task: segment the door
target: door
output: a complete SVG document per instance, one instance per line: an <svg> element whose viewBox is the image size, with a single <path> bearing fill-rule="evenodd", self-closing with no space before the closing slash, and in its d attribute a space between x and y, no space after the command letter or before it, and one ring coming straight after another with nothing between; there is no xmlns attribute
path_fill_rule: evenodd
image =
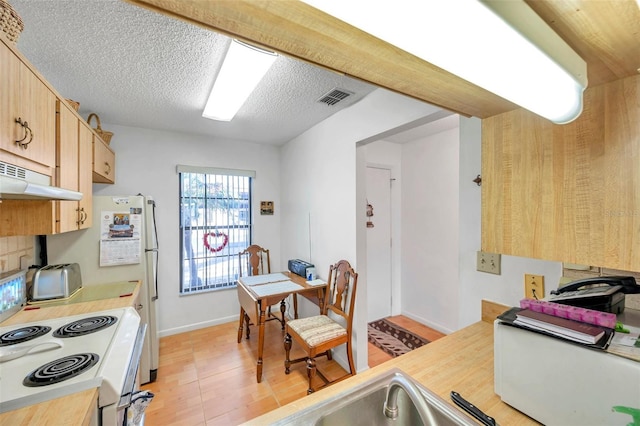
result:
<svg viewBox="0 0 640 426"><path fill-rule="evenodd" d="M387 169L374 167L367 167L367 179L366 183L367 201L373 208L373 216L367 217L368 224L367 229L367 278L368 322L392 315L391 314L392 298L391 242L391 171Z"/></svg>

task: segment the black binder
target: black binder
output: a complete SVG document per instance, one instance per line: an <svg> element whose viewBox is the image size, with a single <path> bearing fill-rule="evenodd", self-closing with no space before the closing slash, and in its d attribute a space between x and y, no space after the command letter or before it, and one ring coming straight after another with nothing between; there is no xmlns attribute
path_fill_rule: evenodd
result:
<svg viewBox="0 0 640 426"><path fill-rule="evenodd" d="M502 324L549 336L569 343L600 350L605 350L609 345L615 333L614 329L605 327L601 327L605 333L596 344L583 343L567 339L552 333L541 330L530 328L525 325L513 323L515 322L517 313L523 309L518 307L514 307L497 316L501 323Z"/></svg>

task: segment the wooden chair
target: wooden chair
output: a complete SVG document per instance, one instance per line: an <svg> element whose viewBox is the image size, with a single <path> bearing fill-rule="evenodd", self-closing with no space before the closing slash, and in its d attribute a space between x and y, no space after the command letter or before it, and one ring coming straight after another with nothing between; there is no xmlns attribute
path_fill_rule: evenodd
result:
<svg viewBox="0 0 640 426"><path fill-rule="evenodd" d="M284 344L286 353L285 362L285 373L289 375L291 364L306 360L309 385L307 392L309 394L332 383L338 382L355 374L352 345L352 326L358 275L346 260L342 260L331 266L329 272L328 285L321 314L316 316L292 320L286 322ZM328 360L332 359L332 349L344 344L346 345L349 367L349 373L333 381L328 380L316 367L316 358L325 355ZM290 352L292 345L292 339L305 350L307 356L290 361ZM313 382L317 374L323 379L324 385L313 388Z"/></svg>
<svg viewBox="0 0 640 426"><path fill-rule="evenodd" d="M239 258L239 276L251 276L271 273L269 250L255 244L248 247L243 251L238 254ZM283 331L285 327L285 313L286 309L285 298L280 303L281 318L271 313L271 305L268 309L268 320L277 320L281 322ZM250 335L250 331L249 327L250 321L249 317L245 312L244 316L246 328L246 338L249 339ZM240 340L242 331L240 329L238 337L238 343ZM242 315L242 307L241 312Z"/></svg>

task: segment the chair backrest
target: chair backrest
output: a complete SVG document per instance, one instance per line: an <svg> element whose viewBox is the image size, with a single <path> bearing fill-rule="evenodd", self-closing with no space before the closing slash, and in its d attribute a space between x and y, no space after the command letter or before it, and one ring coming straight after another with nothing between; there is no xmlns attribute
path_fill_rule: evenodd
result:
<svg viewBox="0 0 640 426"><path fill-rule="evenodd" d="M351 332L356 293L358 275L351 266L349 262L345 260L341 260L334 265L330 266L327 291L325 294L325 298L323 314L327 315L330 311L344 318L346 322L347 332Z"/></svg>
<svg viewBox="0 0 640 426"><path fill-rule="evenodd" d="M250 246L238 254L239 258L239 272L240 276L247 276L260 275L268 273L271 273L269 250L255 244Z"/></svg>

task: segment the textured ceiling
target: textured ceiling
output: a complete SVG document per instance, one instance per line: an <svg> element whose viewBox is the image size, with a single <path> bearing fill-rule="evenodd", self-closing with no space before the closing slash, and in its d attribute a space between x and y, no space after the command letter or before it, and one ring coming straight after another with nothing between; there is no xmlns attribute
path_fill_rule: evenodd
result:
<svg viewBox="0 0 640 426"><path fill-rule="evenodd" d="M202 111L230 41L227 37L118 0L9 0L26 24L18 41L17 48L63 96L80 102L80 114L85 118L92 112L96 112L104 123L207 135L217 139L234 139L276 145L285 143L336 112L358 101L376 88L372 85L289 58L280 56L250 98L231 122L218 122L202 118ZM317 101L320 97L336 87L356 93L333 107Z"/></svg>

